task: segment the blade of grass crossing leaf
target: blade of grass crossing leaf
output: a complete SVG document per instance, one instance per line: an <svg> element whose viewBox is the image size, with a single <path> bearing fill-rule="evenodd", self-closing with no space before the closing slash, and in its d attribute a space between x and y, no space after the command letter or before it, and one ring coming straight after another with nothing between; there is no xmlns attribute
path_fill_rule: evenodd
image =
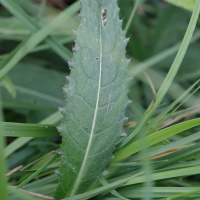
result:
<svg viewBox="0 0 200 200"><path fill-rule="evenodd" d="M64 200L81 200L88 199L92 197L102 193L104 192L111 191L116 188L124 184L130 180L142 175L143 174L145 173L143 172L139 172L141 173L134 174L133 176L117 181L104 186L98 188L85 193L81 194L71 197L63 199Z"/></svg>
<svg viewBox="0 0 200 200"><path fill-rule="evenodd" d="M122 196L115 190L114 190L110 192L111 194L119 198L119 199L128 200ZM103 185L108 185L108 183L102 175L99 179L99 182Z"/></svg>
<svg viewBox="0 0 200 200"><path fill-rule="evenodd" d="M5 173L6 175L6 168L4 152L4 138L1 133L2 133L2 128L0 125L0 192L2 200L7 200L7 193L6 178ZM0 93L0 124L2 120L2 115L1 98L1 90Z"/></svg>
<svg viewBox="0 0 200 200"><path fill-rule="evenodd" d="M197 0L192 16L185 35L182 43L179 50L171 67L164 81L157 94L156 102L155 103L152 108L152 103L149 107L144 115L143 119L141 121L133 132L126 138L124 140L120 145L120 148L128 143L130 144L132 139L139 131L143 126L151 117L159 106L164 97L168 90L180 66L184 56L188 47L193 33L195 28L200 11L200 0Z"/></svg>
<svg viewBox="0 0 200 200"><path fill-rule="evenodd" d="M141 175L145 173L143 172L141 172L139 173L124 179L107 184L109 185L103 186L98 188L82 194L71 197L62 200L79 200L88 199L99 194L103 192L109 191L118 187L135 184L140 183L144 183L146 179L145 178L145 177ZM182 169L172 170L170 170L165 172L153 173L152 175L152 179L155 180L159 180L177 177L189 176L192 175L199 174L200 168L199 166L195 166L197 167L190 167ZM130 179L132 181L127 181Z"/></svg>
<svg viewBox="0 0 200 200"><path fill-rule="evenodd" d="M138 6L139 6L139 5L141 1L142 0L136 0L136 1L131 14L125 28L125 30L127 33L129 29L134 16Z"/></svg>
<svg viewBox="0 0 200 200"><path fill-rule="evenodd" d="M34 178L45 169L58 157L58 154L55 154L53 157L40 168L34 173L29 177L17 186L16 189L18 189L22 187L32 180Z"/></svg>
<svg viewBox="0 0 200 200"><path fill-rule="evenodd" d="M195 119L180 123L157 132L147 136L121 149L114 154L115 156L115 158L111 161L114 162L123 159L130 155L135 153L145 148L147 148L147 146L143 146L145 140L149 141L148 142L147 145L150 146L155 144L167 138L179 133L183 131L199 125L200 125L200 118L196 118L198 119Z"/></svg>
<svg viewBox="0 0 200 200"><path fill-rule="evenodd" d="M19 138L15 140L11 143L5 148L5 156L7 157L13 153L15 151L27 143L34 138L32 137L21 137L23 138ZM54 124L59 121L62 117L59 111L56 112L40 122L40 124Z"/></svg>

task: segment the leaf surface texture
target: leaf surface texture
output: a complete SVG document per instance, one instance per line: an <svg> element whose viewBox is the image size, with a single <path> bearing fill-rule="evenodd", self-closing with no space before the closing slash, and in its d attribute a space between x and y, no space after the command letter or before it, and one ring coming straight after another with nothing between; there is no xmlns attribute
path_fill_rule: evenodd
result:
<svg viewBox="0 0 200 200"><path fill-rule="evenodd" d="M127 68L129 61L125 56L125 48L128 41L125 37L125 33L122 29L122 22L119 18L119 9L117 4L117 0L81 0L82 8L80 15L80 24L76 33L76 37L73 60L70 63L71 69L71 73L67 80L67 84L64 88L66 103L65 107L60 109L64 117L61 124L58 129L62 136L61 166L58 173L59 177L59 184L54 197L57 200L79 194L87 190L99 177L107 164L112 158L112 153L119 138L123 131L123 125L125 120L124 111L128 103L127 92L128 85Z"/></svg>

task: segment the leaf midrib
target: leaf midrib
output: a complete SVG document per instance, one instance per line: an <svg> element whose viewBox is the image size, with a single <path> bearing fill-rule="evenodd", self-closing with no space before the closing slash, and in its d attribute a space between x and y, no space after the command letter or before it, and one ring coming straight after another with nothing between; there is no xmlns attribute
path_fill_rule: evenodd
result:
<svg viewBox="0 0 200 200"><path fill-rule="evenodd" d="M70 196L76 195L75 194L75 193L79 186L81 178L82 178L83 171L85 167L86 162L88 157L91 145L94 133L94 129L95 129L97 115L98 111L100 95L101 87L102 68L102 55L103 57L102 48L102 28L101 17L101 13L100 14L100 56L99 61L100 59L99 73L99 77L98 88L96 104L94 115L92 126L88 143L86 151L82 165L77 178L74 186ZM101 9L100 11L101 12Z"/></svg>

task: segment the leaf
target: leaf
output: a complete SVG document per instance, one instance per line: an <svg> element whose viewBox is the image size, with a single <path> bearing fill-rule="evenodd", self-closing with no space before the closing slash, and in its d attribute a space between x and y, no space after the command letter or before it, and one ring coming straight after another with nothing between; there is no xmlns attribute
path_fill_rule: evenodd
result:
<svg viewBox="0 0 200 200"><path fill-rule="evenodd" d="M39 43L45 39L48 43L64 60L69 59L67 60L71 59L71 52L63 46L62 45L58 43L56 39L49 36L49 34L57 28L76 12L79 8L79 7L76 2L73 4L68 8L60 14L53 20L48 24L47 24L42 28L40 30L36 23L31 23L29 17L25 18L26 14L25 15L22 9L22 14L20 9L13 1L1 0L0 2L6 7L10 8L10 9L14 14L19 15L20 19L21 19L21 17L25 24L29 23L30 29L32 29L36 33L28 38L25 42L23 42L14 49L4 60L0 62L0 78L2 77L10 71L20 60L36 47Z"/></svg>
<svg viewBox="0 0 200 200"><path fill-rule="evenodd" d="M57 200L75 195L85 191L98 179L105 167L112 157L112 152L120 136L123 132L124 116L124 111L127 104L128 104L127 91L129 79L127 77L127 68L129 61L125 56L125 47L128 41L125 37L125 32L121 30L122 21L119 20L119 9L117 5L117 0L108 1L96 0L85 0L81 1L82 9L80 16L80 24L77 32L75 32L77 38L74 50L75 52L74 57L70 65L72 68L71 74L68 80L68 85L64 87L64 91L67 103L65 107L60 109L64 117L62 122L58 129L62 136L61 164L59 172L59 178L60 182L56 191L54 198Z"/></svg>
<svg viewBox="0 0 200 200"><path fill-rule="evenodd" d="M135 136L141 129L144 125L144 124L148 122L159 106L170 87L179 69L187 50L193 34L198 18L200 10L200 1L196 1L196 5L191 18L186 32L178 52L167 75L164 80L157 94L155 102L152 102L146 111L143 117L137 124L133 132L121 142L120 147L124 146L124 145L132 143L133 139Z"/></svg>
<svg viewBox="0 0 200 200"><path fill-rule="evenodd" d="M59 134L56 129L55 126L56 125L46 124L32 124L18 123L0 122L0 124L3 130L2 132L3 136L16 137L46 137L59 136Z"/></svg>
<svg viewBox="0 0 200 200"><path fill-rule="evenodd" d="M34 178L45 169L56 159L58 155L56 153L52 158L41 167L34 173L21 183L15 188L19 189L20 188L29 182Z"/></svg>
<svg viewBox="0 0 200 200"><path fill-rule="evenodd" d="M11 81L7 75L5 75L1 80L3 83L5 87L13 98L17 97L16 96L16 92L14 87Z"/></svg>
<svg viewBox="0 0 200 200"><path fill-rule="evenodd" d="M0 125L0 164L1 162L0 167L0 180L1 178L0 185L0 189L1 199L3 200L7 200L7 195L6 186L7 182L5 174L6 170L6 165L4 157L5 155L4 151L4 147L5 143L4 138L2 134L2 128ZM0 123L2 122L3 116L1 104L1 89L0 91Z"/></svg>
<svg viewBox="0 0 200 200"><path fill-rule="evenodd" d="M20 138L19 138L15 140L11 143L5 148L5 157L7 157L17 150L21 147L27 143L34 138L32 137L22 137ZM61 117L61 115L58 111L54 113L45 119L40 122L40 124L51 124L51 123L53 124L59 121Z"/></svg>
<svg viewBox="0 0 200 200"><path fill-rule="evenodd" d="M17 40L21 41L21 40L30 36L31 32L20 20L14 17L10 17L4 18L6 17L0 17L0 37L1 39L12 40ZM52 35L58 39L59 38L63 38L67 36L67 35L71 35L73 34L71 30L72 29L76 29L76 25L75 27L76 22L72 17L66 27L65 26L61 27L52 33ZM45 25L47 23L49 23L52 18L50 19L45 19L43 18L42 20L38 20L41 27Z"/></svg>
<svg viewBox="0 0 200 200"><path fill-rule="evenodd" d="M152 190L154 199L155 198L170 197L170 196L184 193L185 192L191 192L197 190L197 187L153 187ZM146 188L138 187L127 187L119 190L120 194L121 194L129 198L139 199L143 197L143 193L145 193ZM199 197L200 192L193 196L195 196ZM166 198L165 200L167 200Z"/></svg>
<svg viewBox="0 0 200 200"><path fill-rule="evenodd" d="M65 78L63 74L54 70L46 69L40 66L31 64L28 65L24 64L19 64L13 68L8 74L12 81L15 89L17 93L17 95L15 99L12 98L5 88L2 88L2 94L3 106L8 107L12 107L23 108L33 110L44 110L55 111L57 106L63 106L63 94L61 86L65 83ZM0 85L1 87L1 82Z"/></svg>
<svg viewBox="0 0 200 200"><path fill-rule="evenodd" d="M177 124L173 126L169 127L154 133L133 143L121 149L115 153L115 157L116 156L112 161L114 162L125 158L130 155L135 153L141 150L157 143L165 139L183 131L199 125L200 125L200 118L196 118L196 119L191 120ZM147 146L143 145L146 140L148 144Z"/></svg>
<svg viewBox="0 0 200 200"><path fill-rule="evenodd" d="M193 11L195 6L195 4L197 0L164 0L167 1L167 2L172 4L183 8L188 10Z"/></svg>

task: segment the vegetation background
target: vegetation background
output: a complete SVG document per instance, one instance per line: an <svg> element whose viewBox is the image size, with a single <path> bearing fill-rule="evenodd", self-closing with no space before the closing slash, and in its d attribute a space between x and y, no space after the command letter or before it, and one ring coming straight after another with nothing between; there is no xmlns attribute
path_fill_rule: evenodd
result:
<svg viewBox="0 0 200 200"><path fill-rule="evenodd" d="M39 124L37 127L3 123L1 127L3 134L6 138L6 146L5 151L7 171L7 180L9 184L15 186L19 185L27 193L18 193L15 189L8 199L51 199L57 185L57 177L55 172L59 166L60 157L55 157L53 151L60 148L61 139L55 128L55 124L59 123L61 116L57 110L64 102L62 87L66 82L65 76L70 73L67 61L72 57L72 47L74 43L74 37L72 29L75 30L79 23L77 14L80 8L79 4L73 4L75 0L14 0L1 0L0 13L0 62L0 83L3 114L2 121L20 123ZM134 78L130 85L129 99L133 101L126 111L128 121L125 127L128 134L130 129L134 127L155 97L171 66L177 51L186 31L192 12L158 0L145 0L139 5L126 37L131 36L127 48L127 57L132 58L129 72ZM185 92L193 84L199 80L200 74L199 62L200 42L199 22L198 20L195 34L178 72L161 105L156 111L155 116L162 111ZM188 172L177 177L170 178L166 177L155 181L152 187L152 199L161 199L200 188L200 177L199 173L192 174ZM199 117L200 107L200 95L198 91L184 102L177 112L170 117L160 128ZM142 183L121 189L121 194L127 198L138 199L143 198L145 192ZM125 28L134 6L134 0L119 0L120 18L124 18L123 28ZM200 127L196 126L179 134L163 140L161 144L169 144L199 131ZM200 154L196 153L186 161L197 167L200 163ZM123 198L116 194L107 193L96 199L116 199ZM186 148L190 144L180 146L162 154L158 157ZM199 192L189 195L188 199L199 199ZM68 16L62 16L56 19L64 9ZM41 137L41 134L52 134L52 137ZM34 34L38 29L41 26L41 31ZM31 137L15 138L26 135ZM62 49L61 43L67 48ZM31 39L29 43L25 44L28 39ZM43 133L39 131L38 127L42 129ZM143 66L147 70L141 70Z"/></svg>

